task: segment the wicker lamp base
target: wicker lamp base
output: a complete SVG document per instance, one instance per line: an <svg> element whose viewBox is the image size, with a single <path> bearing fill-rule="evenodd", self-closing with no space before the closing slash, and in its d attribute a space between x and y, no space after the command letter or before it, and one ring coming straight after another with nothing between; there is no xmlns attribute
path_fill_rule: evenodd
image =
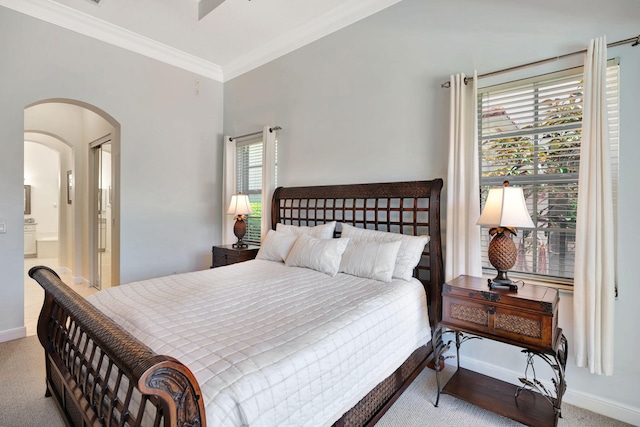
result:
<svg viewBox="0 0 640 427"><path fill-rule="evenodd" d="M507 273L515 264L517 257L517 249L511 237L504 233L496 233L490 243L488 250L488 255L491 265L497 270L498 274L493 280L492 286L493 288L493 284L500 286L509 286L510 289L517 290L517 286L513 285L513 281L507 277Z"/></svg>

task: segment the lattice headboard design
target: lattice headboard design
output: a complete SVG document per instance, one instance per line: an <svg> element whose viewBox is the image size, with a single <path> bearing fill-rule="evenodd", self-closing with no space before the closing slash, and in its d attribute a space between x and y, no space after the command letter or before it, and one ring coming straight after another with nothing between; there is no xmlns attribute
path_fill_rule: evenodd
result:
<svg viewBox="0 0 640 427"><path fill-rule="evenodd" d="M279 187L274 191L271 216L273 229L279 223L301 226L313 226L333 221L338 221L335 238L340 236L342 222L358 227L412 235L430 235L430 240L413 275L424 283L430 308L430 317L432 324L440 319L440 289L444 277L443 272L440 224L440 195L443 183L440 178L430 181L420 181L385 183L300 187Z"/></svg>

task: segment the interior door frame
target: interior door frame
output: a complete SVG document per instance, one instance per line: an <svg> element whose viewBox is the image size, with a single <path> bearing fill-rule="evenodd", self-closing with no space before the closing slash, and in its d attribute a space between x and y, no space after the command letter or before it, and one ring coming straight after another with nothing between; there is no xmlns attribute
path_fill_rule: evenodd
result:
<svg viewBox="0 0 640 427"><path fill-rule="evenodd" d="M88 206L89 246L89 285L95 287L98 283L98 279L100 272L98 272L99 242L99 224L96 208L98 204L99 167L99 149L103 144L110 143L112 148L111 171L112 200L119 199L117 195L115 182L119 172L116 167L113 157L114 142L111 133L110 133L89 143L89 162L88 179L89 189ZM114 209L112 208L111 218L106 218L113 231L110 233L111 239L109 246L111 247L111 273L112 281L111 286L117 285L119 281L116 277L119 277L119 241L117 246L114 238L115 234L115 220Z"/></svg>

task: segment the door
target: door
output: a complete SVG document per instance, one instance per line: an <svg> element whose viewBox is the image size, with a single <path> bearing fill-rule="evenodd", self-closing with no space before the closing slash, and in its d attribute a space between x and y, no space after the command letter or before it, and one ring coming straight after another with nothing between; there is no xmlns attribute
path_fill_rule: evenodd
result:
<svg viewBox="0 0 640 427"><path fill-rule="evenodd" d="M113 196L111 142L110 137L105 137L91 144L92 161L93 167L92 192L94 196L91 201L93 214L91 247L92 257L92 265L91 284L99 290L110 287L112 283L111 277L112 255L111 233L112 225L112 200Z"/></svg>

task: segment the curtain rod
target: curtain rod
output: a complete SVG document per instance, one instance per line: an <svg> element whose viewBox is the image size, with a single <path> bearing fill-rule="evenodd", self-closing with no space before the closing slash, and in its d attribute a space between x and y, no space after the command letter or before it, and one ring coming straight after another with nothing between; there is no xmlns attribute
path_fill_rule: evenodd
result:
<svg viewBox="0 0 640 427"><path fill-rule="evenodd" d="M568 57L581 54L586 53L587 49L573 52L554 57L549 58L528 63L521 65L479 75L478 74L477 79L493 76L523 68L525 68L559 60ZM638 36L607 44L607 48L610 48L626 44L632 43L632 47L640 45L640 34ZM450 88L450 80L441 84L441 88ZM472 77L465 77L464 82L466 84L474 79Z"/></svg>
<svg viewBox="0 0 640 427"><path fill-rule="evenodd" d="M230 137L229 140L232 141L236 139L240 139L249 137L253 136L262 135L264 131L258 131L260 132L255 132L238 136ZM280 126L275 126L270 128L269 127L269 132L271 132L278 131L282 129Z"/></svg>

